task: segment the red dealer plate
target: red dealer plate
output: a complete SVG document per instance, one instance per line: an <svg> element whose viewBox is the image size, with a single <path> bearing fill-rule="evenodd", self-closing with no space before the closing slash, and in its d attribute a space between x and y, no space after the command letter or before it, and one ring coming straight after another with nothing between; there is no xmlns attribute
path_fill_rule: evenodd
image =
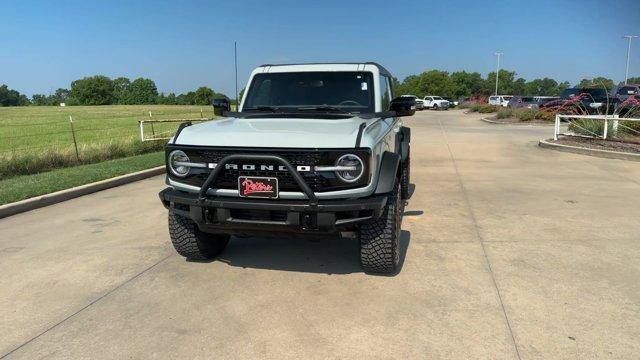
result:
<svg viewBox="0 0 640 360"><path fill-rule="evenodd" d="M274 177L262 177L240 176L238 179L238 183L239 195L242 197L269 198L278 198L278 179Z"/></svg>

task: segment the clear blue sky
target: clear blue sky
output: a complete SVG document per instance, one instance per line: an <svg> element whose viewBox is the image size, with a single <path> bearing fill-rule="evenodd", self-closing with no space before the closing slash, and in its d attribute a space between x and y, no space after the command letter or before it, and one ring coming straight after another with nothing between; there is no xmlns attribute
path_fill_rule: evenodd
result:
<svg viewBox="0 0 640 360"><path fill-rule="evenodd" d="M484 75L495 68L496 60L493 54L498 49L504 52L502 66L527 79L546 76L575 83L580 77L605 76L618 81L623 80L627 43L621 36L625 34L640 34L640 0L590 1L466 1L333 1L150 1L59 1L1 0L0 27L3 38L0 48L0 82L29 95L36 93L47 93L59 87L69 88L71 80L97 74L110 76L147 77L154 79L160 91L181 93L203 85L232 95L234 90L233 61L233 41L238 40L239 66L239 87L242 88L252 68L263 63L335 61L375 61L384 65L401 80L408 75L431 69L479 71ZM631 76L640 76L640 38L632 49Z"/></svg>

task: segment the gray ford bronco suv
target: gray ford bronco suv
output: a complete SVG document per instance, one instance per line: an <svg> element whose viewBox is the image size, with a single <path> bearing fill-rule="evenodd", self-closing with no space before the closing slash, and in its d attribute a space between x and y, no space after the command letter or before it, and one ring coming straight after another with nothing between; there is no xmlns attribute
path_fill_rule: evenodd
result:
<svg viewBox="0 0 640 360"><path fill-rule="evenodd" d="M401 118L415 113L415 99L403 97L394 98L391 73L376 63L333 63L326 64L262 65L253 71L237 113L229 111L228 102L218 99L213 102L215 112L224 115L221 119L197 124L183 123L166 147L167 187L158 194L168 211L169 232L173 244L178 253L190 259L206 260L216 257L226 246L231 236L301 236L354 235L359 239L361 264L365 271L383 273L395 272L399 262L399 242L403 208L409 196L410 156L410 129L403 126Z"/></svg>

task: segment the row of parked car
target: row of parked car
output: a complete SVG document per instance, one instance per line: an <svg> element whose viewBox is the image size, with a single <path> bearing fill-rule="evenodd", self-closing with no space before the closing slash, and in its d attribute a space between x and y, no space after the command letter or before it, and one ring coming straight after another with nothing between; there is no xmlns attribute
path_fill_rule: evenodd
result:
<svg viewBox="0 0 640 360"><path fill-rule="evenodd" d="M640 105L640 85L633 84L616 86L611 92L607 92L604 88L570 88L563 91L559 97L547 96L524 96L496 95L488 97L488 104L507 107L514 109L522 108L531 109L565 110L576 113L599 114L612 114L617 113L624 116L628 111Z"/></svg>
<svg viewBox="0 0 640 360"><path fill-rule="evenodd" d="M428 95L421 98L414 95L402 95L402 97L413 98L415 101L416 110L423 110L427 109L438 110L447 110L454 107L458 105L458 101L451 98L438 96Z"/></svg>

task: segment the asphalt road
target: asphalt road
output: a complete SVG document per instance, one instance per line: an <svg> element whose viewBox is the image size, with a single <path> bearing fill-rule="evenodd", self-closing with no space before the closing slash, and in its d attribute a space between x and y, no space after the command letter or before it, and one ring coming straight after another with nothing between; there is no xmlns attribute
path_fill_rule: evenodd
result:
<svg viewBox="0 0 640 360"><path fill-rule="evenodd" d="M160 176L0 220L0 357L27 359L42 358L324 358L591 359L637 359L640 353L640 164L539 149L536 140L551 135L551 127L491 125L455 111L441 112L425 111L406 121L412 128L412 180L415 190L403 220L403 269L395 276L369 276L359 270L357 242L344 240L233 239L220 260L208 263L188 262L174 253L166 231L166 212L155 195L164 185Z"/></svg>

